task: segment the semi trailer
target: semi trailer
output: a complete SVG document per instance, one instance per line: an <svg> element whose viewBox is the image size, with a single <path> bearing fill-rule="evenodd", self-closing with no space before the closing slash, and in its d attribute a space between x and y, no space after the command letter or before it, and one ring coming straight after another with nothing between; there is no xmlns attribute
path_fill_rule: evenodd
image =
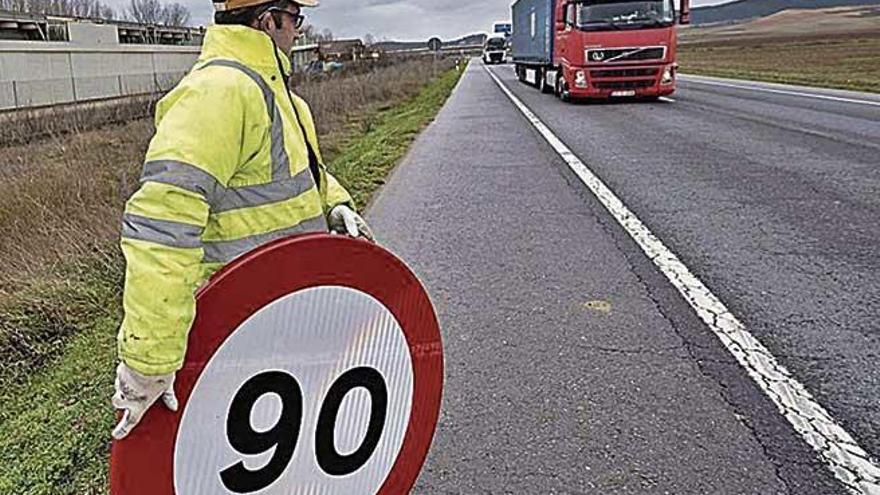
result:
<svg viewBox="0 0 880 495"><path fill-rule="evenodd" d="M675 92L677 66L676 62L677 24L689 24L690 0L682 0L678 16L673 0L516 0L512 6L513 31L512 38L512 59L517 77L520 81L536 86L544 93L554 93L563 99L634 97L652 99Z"/></svg>

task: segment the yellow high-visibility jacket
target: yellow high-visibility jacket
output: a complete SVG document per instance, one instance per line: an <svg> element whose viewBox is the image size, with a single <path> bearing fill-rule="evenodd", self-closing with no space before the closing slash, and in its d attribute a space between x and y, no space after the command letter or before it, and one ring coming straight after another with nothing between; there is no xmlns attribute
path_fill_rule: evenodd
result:
<svg viewBox="0 0 880 495"><path fill-rule="evenodd" d="M124 214L121 245L127 264L123 302L125 315L118 337L119 357L132 368L146 375L170 374L182 367L188 333L194 319L196 289L224 264L260 245L291 234L328 230L326 215L337 204L353 205L349 193L324 169L308 104L288 91L284 81L291 65L287 56L276 49L268 35L245 26L211 26L207 31L202 52L193 70L157 104L156 132L147 152L139 190L128 201Z"/></svg>

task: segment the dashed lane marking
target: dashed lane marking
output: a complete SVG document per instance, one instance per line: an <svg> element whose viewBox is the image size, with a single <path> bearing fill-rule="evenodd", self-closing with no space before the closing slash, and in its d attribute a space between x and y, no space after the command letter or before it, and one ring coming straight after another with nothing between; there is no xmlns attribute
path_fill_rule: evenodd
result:
<svg viewBox="0 0 880 495"><path fill-rule="evenodd" d="M659 97L658 100L667 103L675 103L676 101L675 99L668 97Z"/></svg>
<svg viewBox="0 0 880 495"><path fill-rule="evenodd" d="M815 450L837 478L855 495L880 495L880 468L856 442L791 374L745 327L711 291L645 225L522 101L517 98L491 70L486 69L490 76L520 111L562 158L570 168L611 214L667 278L701 319L742 366L802 438Z"/></svg>

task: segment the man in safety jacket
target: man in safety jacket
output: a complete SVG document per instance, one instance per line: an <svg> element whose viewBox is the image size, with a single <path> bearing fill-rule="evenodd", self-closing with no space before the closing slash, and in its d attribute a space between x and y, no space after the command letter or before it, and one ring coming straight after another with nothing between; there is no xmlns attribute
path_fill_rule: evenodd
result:
<svg viewBox="0 0 880 495"><path fill-rule="evenodd" d="M194 68L157 106L155 135L147 152L139 190L129 199L124 213L121 245L127 262L123 303L125 316L118 335L119 363L113 405L124 412L112 435L117 439L125 438L146 412L160 398L169 409L178 409L173 387L175 372L182 367L189 329L194 320L196 289L227 262L267 242L296 233L331 231L373 239L368 227L354 210L350 194L325 170L319 150L315 128L308 105L287 89L291 66L288 56L303 20L299 7L316 7L318 0L229 0L215 4L215 25L208 28L201 54Z"/></svg>

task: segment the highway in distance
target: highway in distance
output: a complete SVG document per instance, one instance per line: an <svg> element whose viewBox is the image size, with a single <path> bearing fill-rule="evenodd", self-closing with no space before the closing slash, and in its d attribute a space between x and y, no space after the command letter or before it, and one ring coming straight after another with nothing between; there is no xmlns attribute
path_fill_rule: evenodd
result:
<svg viewBox="0 0 880 495"><path fill-rule="evenodd" d="M880 198L880 95L683 76L673 97L656 102L564 103L516 81L511 66L486 67L474 60L436 121L426 129L370 207L368 217L381 242L408 261L429 289L438 311L446 346L446 391L434 445L414 493L559 493L880 494Z"/></svg>

